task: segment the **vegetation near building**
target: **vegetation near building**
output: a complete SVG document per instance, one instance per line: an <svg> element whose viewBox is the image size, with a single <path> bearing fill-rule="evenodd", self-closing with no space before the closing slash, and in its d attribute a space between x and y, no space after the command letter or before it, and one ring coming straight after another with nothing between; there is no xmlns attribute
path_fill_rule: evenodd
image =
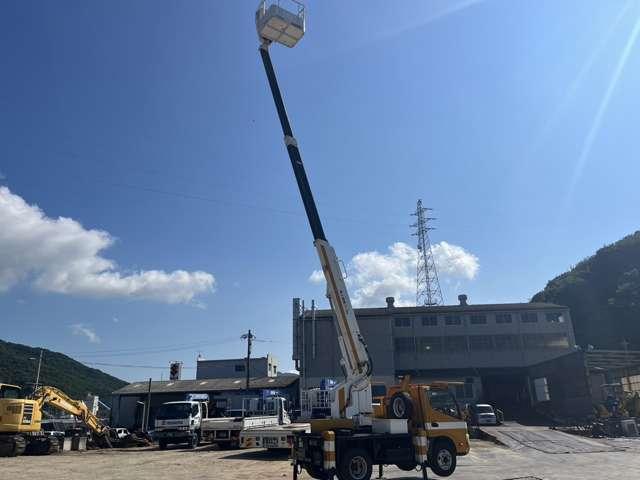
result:
<svg viewBox="0 0 640 480"><path fill-rule="evenodd" d="M88 393L99 395L104 403L110 403L111 393L127 384L126 382L96 369L88 367L81 363L63 354L44 349L40 377L40 384L55 386L63 391L73 398L84 399ZM26 392L31 392L35 381L40 348L19 344L7 342L0 340L0 383L5 383L18 385L24 388Z"/></svg>
<svg viewBox="0 0 640 480"><path fill-rule="evenodd" d="M532 298L532 302L550 302L570 306L577 344L584 346L591 345L600 349L621 349L640 350L640 230L612 244L599 249L596 254L583 260L570 270L551 280L544 289Z"/></svg>

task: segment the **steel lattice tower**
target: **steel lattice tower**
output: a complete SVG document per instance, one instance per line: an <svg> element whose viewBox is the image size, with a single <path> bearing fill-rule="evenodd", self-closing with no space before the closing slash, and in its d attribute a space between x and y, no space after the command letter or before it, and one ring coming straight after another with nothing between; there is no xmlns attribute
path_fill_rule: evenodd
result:
<svg viewBox="0 0 640 480"><path fill-rule="evenodd" d="M416 210L412 215L417 217L417 222L410 226L416 229L412 235L418 237L417 247L418 251L417 271L416 280L416 305L433 306L443 304L444 301L439 282L438 276L428 232L434 228L428 225L428 222L436 218L426 216L426 212L433 209L422 206L422 200L418 200Z"/></svg>

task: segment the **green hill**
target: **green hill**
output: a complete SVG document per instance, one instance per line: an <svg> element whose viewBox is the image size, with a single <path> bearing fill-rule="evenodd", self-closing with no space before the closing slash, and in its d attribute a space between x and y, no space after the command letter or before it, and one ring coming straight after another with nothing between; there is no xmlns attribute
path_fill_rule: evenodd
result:
<svg viewBox="0 0 640 480"><path fill-rule="evenodd" d="M640 230L612 244L599 249L596 254L582 261L570 270L551 280L544 289L532 298L532 302L550 302L570 306L577 344L584 346L590 344L601 349L623 349L622 342L627 340L629 350L640 350Z"/></svg>
<svg viewBox="0 0 640 480"><path fill-rule="evenodd" d="M100 395L102 401L109 404L111 400L111 392L127 384L128 383L105 373L97 369L90 368L63 354L44 349L40 378L40 384L50 385L59 388L73 398L82 399L89 393ZM40 349L24 345L7 342L0 340L0 382L22 386L29 393L35 380L38 361L30 360L30 358L39 358Z"/></svg>

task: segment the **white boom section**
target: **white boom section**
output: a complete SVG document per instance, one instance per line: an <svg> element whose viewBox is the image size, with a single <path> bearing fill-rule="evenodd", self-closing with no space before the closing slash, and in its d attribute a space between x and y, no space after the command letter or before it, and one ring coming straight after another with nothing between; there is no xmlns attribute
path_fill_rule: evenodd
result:
<svg viewBox="0 0 640 480"><path fill-rule="evenodd" d="M334 312L339 344L342 356L340 362L345 374L345 381L340 383L334 388L335 396L332 405L332 418L353 418L361 423L369 423L363 418L357 418L362 415L367 416L372 413L372 403L370 383L370 375L371 371L370 358L363 339L360 333L358 323L348 293L335 251L331 245L325 240L316 239L314 244L318 253L322 268L327 284L327 294Z"/></svg>

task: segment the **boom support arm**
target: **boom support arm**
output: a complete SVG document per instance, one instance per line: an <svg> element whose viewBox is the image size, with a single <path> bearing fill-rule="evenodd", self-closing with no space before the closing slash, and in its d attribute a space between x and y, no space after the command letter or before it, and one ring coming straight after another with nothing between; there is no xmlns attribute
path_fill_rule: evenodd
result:
<svg viewBox="0 0 640 480"><path fill-rule="evenodd" d="M327 294L336 319L336 325L342 357L341 364L345 372L345 382L336 387L339 403L338 411L340 417L371 413L370 388L371 360L355 316L335 251L326 238L306 174L300 152L289 121L270 56L268 41L263 41L260 52L284 136L284 140L314 239L314 244L318 254L327 285ZM353 393L367 391L369 397L355 403ZM351 404L350 413L347 409Z"/></svg>
<svg viewBox="0 0 640 480"><path fill-rule="evenodd" d="M106 434L110 427L103 424L99 418L91 412L83 402L72 399L59 389L49 386L43 386L38 388L34 395L34 399L40 407L46 404L72 415L82 420L92 431L101 436Z"/></svg>

